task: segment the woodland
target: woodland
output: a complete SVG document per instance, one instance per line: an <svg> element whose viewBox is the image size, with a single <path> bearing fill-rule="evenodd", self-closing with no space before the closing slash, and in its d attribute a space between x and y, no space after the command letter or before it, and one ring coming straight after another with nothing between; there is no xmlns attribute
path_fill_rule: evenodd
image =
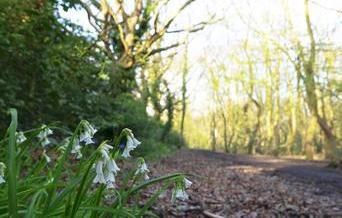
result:
<svg viewBox="0 0 342 218"><path fill-rule="evenodd" d="M337 0L246 0L240 1L230 0L0 0L0 217L213 217L342 217L342 121L342 61L342 3Z"/></svg>

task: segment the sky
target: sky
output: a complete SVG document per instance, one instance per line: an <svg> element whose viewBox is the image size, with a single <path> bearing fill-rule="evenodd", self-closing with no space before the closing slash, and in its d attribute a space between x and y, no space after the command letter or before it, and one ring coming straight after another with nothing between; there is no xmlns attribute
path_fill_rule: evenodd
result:
<svg viewBox="0 0 342 218"><path fill-rule="evenodd" d="M206 68L205 63L210 65L210 59L214 59L224 60L228 59L228 55L241 41L251 34L252 29L256 28L261 31L268 32L272 29L276 31L284 25L286 16L290 17L296 32L300 35L304 34L305 29L304 7L303 0L201 0L197 0L186 9L177 19L174 24L173 28L187 27L202 21L206 21L213 15L220 21L208 26L202 31L190 35L188 50L188 56L190 68L190 72L188 76L188 86L190 109L194 115L200 115L207 111L202 108L209 108L210 96L208 93L208 85L206 81ZM309 4L309 8L312 21L315 32L330 32L329 38L338 46L342 48L342 0L311 0ZM87 30L93 31L88 22L86 12L71 10L67 12L61 11L62 17L69 19L73 22L82 26ZM178 49L178 57L176 55L174 67L169 70L173 73L182 70L178 68L184 57L184 47ZM185 37L184 35L167 35L163 43L168 44ZM167 14L171 13L185 0L173 0ZM180 86L180 80L174 80L173 89L177 91ZM316 34L319 40L324 40L328 36ZM203 61L203 57L208 57L207 62Z"/></svg>

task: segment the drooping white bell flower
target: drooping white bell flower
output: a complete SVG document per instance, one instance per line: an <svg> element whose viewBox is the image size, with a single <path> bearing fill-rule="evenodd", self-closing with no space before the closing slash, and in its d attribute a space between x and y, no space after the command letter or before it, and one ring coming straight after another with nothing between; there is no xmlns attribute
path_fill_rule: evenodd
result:
<svg viewBox="0 0 342 218"><path fill-rule="evenodd" d="M116 175L120 169L117 165L115 161L112 159L111 159L107 161L107 167L108 171L112 172Z"/></svg>
<svg viewBox="0 0 342 218"><path fill-rule="evenodd" d="M105 172L107 173L104 174L106 183L114 183L115 181L115 176L114 172L111 172L107 170Z"/></svg>
<svg viewBox="0 0 342 218"><path fill-rule="evenodd" d="M46 150L44 149L42 154L48 164L49 163L51 162L51 158L47 155Z"/></svg>
<svg viewBox="0 0 342 218"><path fill-rule="evenodd" d="M178 181L176 184L176 186L172 194L172 201L175 201L173 200L178 199L184 201L189 199L189 195L186 193L185 189L189 188L192 184L192 182L186 178L184 177L182 181Z"/></svg>
<svg viewBox="0 0 342 218"><path fill-rule="evenodd" d="M126 158L130 157L130 152L136 148L137 146L141 144L141 142L137 140L134 136L134 135L131 130L127 129L126 130L126 136L127 138L126 145L122 154L122 156Z"/></svg>
<svg viewBox="0 0 342 218"><path fill-rule="evenodd" d="M107 144L103 144L100 150L102 157L102 159L106 162L111 159L110 156L109 152L110 152L109 150L113 149L113 147Z"/></svg>
<svg viewBox="0 0 342 218"><path fill-rule="evenodd" d="M149 172L149 168L148 170L146 163L144 162L140 164L139 167L135 173L135 175L139 174L143 174Z"/></svg>
<svg viewBox="0 0 342 218"><path fill-rule="evenodd" d="M95 143L92 139L93 135L92 137L89 133L81 133L80 138L80 142L84 142L87 146L89 144L93 144Z"/></svg>
<svg viewBox="0 0 342 218"><path fill-rule="evenodd" d="M41 145L44 147L49 144L50 144L50 141L47 137L45 138L41 141Z"/></svg>
<svg viewBox="0 0 342 218"><path fill-rule="evenodd" d="M192 184L192 182L186 178L184 178L184 186L187 190L188 187L189 189Z"/></svg>
<svg viewBox="0 0 342 218"><path fill-rule="evenodd" d="M4 177L6 166L3 162L0 162L0 184L5 183L6 182L4 178Z"/></svg>
<svg viewBox="0 0 342 218"><path fill-rule="evenodd" d="M144 175L144 179L147 180L149 180L148 172L150 172L144 160L142 159L139 165L137 171L136 169L135 175L140 175L138 174Z"/></svg>
<svg viewBox="0 0 342 218"><path fill-rule="evenodd" d="M101 156L99 160L97 161L96 166L96 176L94 180L92 181L95 183L99 183L106 184L108 189L109 188L114 188L115 178L115 177L120 169L117 165L115 161L110 155L110 150L114 148L113 147L107 144L103 144L99 149L100 149Z"/></svg>
<svg viewBox="0 0 342 218"><path fill-rule="evenodd" d="M20 144L27 140L27 139L22 131L20 131L17 133L17 137L16 142L18 144Z"/></svg>
<svg viewBox="0 0 342 218"><path fill-rule="evenodd" d="M115 187L114 182L107 182L106 187L108 189L114 189Z"/></svg>
<svg viewBox="0 0 342 218"><path fill-rule="evenodd" d="M115 173L113 172L108 171L108 169L106 169L105 174L106 187L109 188L114 188L114 184L116 180L115 179Z"/></svg>
<svg viewBox="0 0 342 218"><path fill-rule="evenodd" d="M83 130L79 137L80 142L84 142L87 146L88 144L92 144L95 142L92 139L94 135L97 131L97 129L92 126L88 121L84 121Z"/></svg>
<svg viewBox="0 0 342 218"><path fill-rule="evenodd" d="M174 191L172 195L172 201L176 200L174 199L180 199L178 200L184 201L189 199L189 196L183 188L177 187Z"/></svg>
<svg viewBox="0 0 342 218"><path fill-rule="evenodd" d="M95 183L99 183L106 184L106 181L104 176L103 169L104 162L100 160L100 161L97 162L95 167L96 171L96 176L93 181Z"/></svg>
<svg viewBox="0 0 342 218"><path fill-rule="evenodd" d="M41 129L42 129L38 135L38 138L43 139L47 137L49 135L53 134L53 131L45 125L42 125Z"/></svg>
<svg viewBox="0 0 342 218"><path fill-rule="evenodd" d="M78 159L82 158L83 154L82 156L81 150L82 148L80 144L79 145L79 141L78 139L74 139L74 142L73 143L71 152L72 154L76 154L76 159Z"/></svg>
<svg viewBox="0 0 342 218"><path fill-rule="evenodd" d="M144 175L144 180L149 180L150 178L146 172Z"/></svg>
<svg viewBox="0 0 342 218"><path fill-rule="evenodd" d="M42 129L38 135L37 136L40 140L42 146L44 147L50 143L49 139L48 138L49 135L53 134L53 131L46 126L47 125L42 125L41 129Z"/></svg>
<svg viewBox="0 0 342 218"><path fill-rule="evenodd" d="M82 146L80 145L80 141L76 138L74 138L74 140L71 146L71 154L76 154L76 159L81 159L83 156L81 152ZM70 142L71 138L72 137L68 137L64 139L61 145L58 149L60 151L63 153L65 153L64 152L68 146Z"/></svg>

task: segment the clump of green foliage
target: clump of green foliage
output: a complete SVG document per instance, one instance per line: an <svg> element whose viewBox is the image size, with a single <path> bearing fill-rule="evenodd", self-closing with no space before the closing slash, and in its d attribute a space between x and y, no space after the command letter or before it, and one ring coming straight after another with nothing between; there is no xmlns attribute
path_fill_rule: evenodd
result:
<svg viewBox="0 0 342 218"><path fill-rule="evenodd" d="M133 94L136 86L134 77L129 81L127 87L123 87L122 81L129 75L134 74L134 69L118 72L117 70L113 71L114 63L100 50L96 49L96 41L91 34L87 34L78 26L62 18L59 14L62 8L69 9L75 7L75 1L60 1L54 0L41 2L28 0L21 1L15 0L5 0L0 2L0 66L1 70L0 83L0 135L4 135L7 127L6 113L9 108L16 108L20 114L19 123L21 129L29 129L37 126L44 122L49 123L62 123L64 127L74 129L80 120L87 120L101 129L102 138L111 137L125 127L134 129L141 139L149 142L145 149L138 149L137 153L154 155L153 151L168 152L176 147L177 135L172 134L164 139L163 132L165 125L161 122L148 116L146 112L146 105Z"/></svg>
<svg viewBox="0 0 342 218"><path fill-rule="evenodd" d="M173 198L184 200L189 198L185 191L192 183L181 173L177 173L155 178L148 178L149 171L143 157L138 158L132 168L123 167L120 171L119 166L124 165L130 158L130 152L136 148L140 143L134 136L131 130L124 128L116 138L109 138L100 142L96 143L94 137L96 130L88 121L83 120L78 124L73 132L57 126L43 126L23 132L17 132L17 112L14 108L10 110L12 119L5 138L0 141L1 147L0 160L6 162L0 164L0 217L109 217L138 217L147 216L152 217L153 213L148 210L160 194L169 188L174 186ZM159 188L149 199L145 199L145 203L142 207L137 204L144 189L157 184ZM93 147L89 147L90 144L97 144L97 148Z"/></svg>

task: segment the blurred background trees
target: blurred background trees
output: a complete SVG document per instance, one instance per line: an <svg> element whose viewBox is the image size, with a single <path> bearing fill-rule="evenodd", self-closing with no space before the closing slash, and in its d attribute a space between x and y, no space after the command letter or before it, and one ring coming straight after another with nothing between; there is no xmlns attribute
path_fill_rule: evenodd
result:
<svg viewBox="0 0 342 218"><path fill-rule="evenodd" d="M173 93L169 88L169 82L162 76L166 69L164 63L172 61L170 57L161 58L161 53L178 46L183 42L177 42L163 48L160 42L179 13L191 4L193 0L180 5L177 11L171 17L166 17L160 14L168 2L158 1L137 1L132 5L119 1L86 1L70 0L66 1L50 0L29 0L19 1L5 0L0 3L0 65L1 71L0 84L0 131L3 135L8 124L7 110L11 107L17 108L19 113L21 129L30 128L42 123L55 122L60 122L71 127L81 119L87 119L103 130L112 129L127 127L132 129L149 144L149 151L156 145L160 150L162 145L179 146L182 142L181 137L172 131L173 117L176 101ZM84 31L83 27L72 23L61 16L59 12L71 10L86 11L90 25L96 30L92 33ZM146 108L151 104L155 112L154 116L147 115ZM197 31L203 28L205 24L195 25L193 31ZM127 10L127 6L134 6L132 11ZM139 88L136 81L140 78ZM176 29L181 33L186 30Z"/></svg>
<svg viewBox="0 0 342 218"><path fill-rule="evenodd" d="M311 12L312 7L322 7L311 1L273 0L278 9L276 22L265 14L254 14L248 11L248 6L257 8L257 3L250 1L239 3L233 0L228 2L195 0L179 1L139 0L135 1L83 0L1 0L0 8L0 133L4 134L8 119L6 113L9 107L16 107L20 115L20 128L25 129L47 122L61 122L71 127L81 119L89 120L109 134L113 130L123 127L131 128L150 145L147 150L160 149L187 144L191 147L204 148L234 153L282 155L303 155L309 159L319 156L335 159L341 158L341 134L342 130L341 111L341 46L334 36L338 33L338 28L317 24L317 15ZM83 26L77 25L64 15L71 11L76 16L82 12L86 22ZM196 13L203 14L200 4L205 4L210 12L205 19L195 19ZM219 38L227 41L228 46L223 46L216 40L210 40L210 34L216 34L218 28ZM296 5L300 4L300 17L296 21L291 11ZM337 9L320 8L326 13L335 14L340 18L341 12ZM202 45L203 51L195 50Z"/></svg>
<svg viewBox="0 0 342 218"><path fill-rule="evenodd" d="M218 134L208 133L209 138L195 144L196 135L200 135L204 129L198 131L197 126L188 126L189 130L197 132L188 135L190 141L194 142L194 146L203 147L235 153L282 155L304 155L308 160L319 156L334 160L341 159L341 113L339 109L341 105L341 46L330 37L335 33L336 28L329 29L317 26L312 22L310 10L311 1L305 0L300 3L303 9L301 17L304 25L299 33L293 22L290 14L279 19L284 22L276 26L271 26L272 21L268 20L264 21L264 27L252 26L255 18L242 15L242 11L237 13L243 24L247 26L247 33L243 39L234 41L234 46L230 46L231 50L222 55L223 51L219 48L213 51L213 57L203 56L206 60L203 67L207 76L208 88L212 92L208 94L210 101L209 112L197 117L213 129L213 121L215 116L215 128ZM282 9L285 13L291 3L283 1ZM328 13L341 13L332 9ZM208 145L208 141L217 145Z"/></svg>

